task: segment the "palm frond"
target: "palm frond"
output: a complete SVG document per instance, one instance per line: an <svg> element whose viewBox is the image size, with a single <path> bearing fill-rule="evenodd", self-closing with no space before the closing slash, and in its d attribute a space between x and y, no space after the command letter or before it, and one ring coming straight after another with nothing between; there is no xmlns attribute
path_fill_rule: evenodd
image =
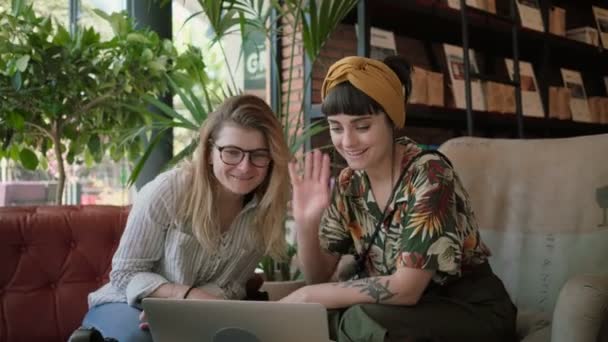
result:
<svg viewBox="0 0 608 342"><path fill-rule="evenodd" d="M186 119L174 110L174 115L176 114L191 124L193 129L197 130L207 117L207 113L197 97L193 93L191 88L182 90L175 83L171 78L167 78L172 89L179 97L186 108L192 116L195 122L191 122Z"/></svg>
<svg viewBox="0 0 608 342"><path fill-rule="evenodd" d="M154 135L151 141L147 144L145 152L135 165L128 180L128 186L132 186L134 184L142 170L145 164L148 160L151 154L158 144L162 139L166 129L161 129Z"/></svg>
<svg viewBox="0 0 608 342"><path fill-rule="evenodd" d="M179 152L168 162L167 167L168 168L169 168L175 165L181 161L187 158L192 156L198 145L199 140L197 139L193 139L192 141Z"/></svg>
<svg viewBox="0 0 608 342"><path fill-rule="evenodd" d="M161 101L152 96L148 95L144 95L144 100L160 110L170 118L174 119L181 123L187 128L197 130L198 128L197 126L178 112L175 109ZM152 114L155 112L151 112Z"/></svg>
<svg viewBox="0 0 608 342"><path fill-rule="evenodd" d="M309 0L304 10L300 12L302 24L302 41L305 52L310 60L315 60L319 53L331 34L358 2L357 0ZM317 1L321 2L320 7Z"/></svg>
<svg viewBox="0 0 608 342"><path fill-rule="evenodd" d="M300 134L295 134L290 136L289 143L290 149L293 155L305 144L307 140L316 135L326 130L328 127L325 122L319 121L309 125L309 126L304 128Z"/></svg>

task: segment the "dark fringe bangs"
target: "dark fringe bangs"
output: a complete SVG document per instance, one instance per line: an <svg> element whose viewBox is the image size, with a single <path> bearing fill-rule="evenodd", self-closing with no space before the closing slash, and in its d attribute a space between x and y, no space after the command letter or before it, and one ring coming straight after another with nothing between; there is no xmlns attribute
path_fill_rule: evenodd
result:
<svg viewBox="0 0 608 342"><path fill-rule="evenodd" d="M350 83L346 81L332 88L322 104L321 111L325 116L329 116L341 114L354 115L361 115L379 114L385 112L382 106L362 91L356 88Z"/></svg>

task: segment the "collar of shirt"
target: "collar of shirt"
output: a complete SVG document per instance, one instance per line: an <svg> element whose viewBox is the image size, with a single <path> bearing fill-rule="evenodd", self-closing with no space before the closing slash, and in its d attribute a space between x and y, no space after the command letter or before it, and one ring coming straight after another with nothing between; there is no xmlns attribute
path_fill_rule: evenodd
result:
<svg viewBox="0 0 608 342"><path fill-rule="evenodd" d="M384 208L379 208L371 190L371 184L367 175L364 170L353 170L347 167L339 174L339 182L340 192L345 196L350 198L350 202L354 204L355 210L368 212L377 219L381 218ZM406 151L401 161L401 169L403 173L403 168L412 157L422 151L413 140L403 137L396 140L396 143L407 147ZM388 213L394 210L396 204L406 200L406 196L399 196L403 191L401 186L391 201Z"/></svg>

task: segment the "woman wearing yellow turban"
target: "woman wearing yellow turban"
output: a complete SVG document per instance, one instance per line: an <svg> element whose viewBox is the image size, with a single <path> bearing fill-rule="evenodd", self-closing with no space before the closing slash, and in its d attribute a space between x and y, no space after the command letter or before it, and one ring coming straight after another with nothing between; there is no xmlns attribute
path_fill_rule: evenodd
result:
<svg viewBox="0 0 608 342"><path fill-rule="evenodd" d="M293 193L293 213L297 228L298 252L303 273L309 284L284 298L283 302L318 302L330 309L330 333L336 341L515 341L515 322L516 310L500 279L494 275L487 261L490 254L480 237L468 196L449 161L438 152L424 151L408 138L395 139L397 129L404 126L406 115L405 104L411 88L409 64L396 55L382 61L347 56L330 67L322 87L322 111L327 116L333 145L349 165L340 174L332 192L330 188L329 157L316 150L306 155L302 172L298 172L295 162L290 165ZM344 255L355 255L353 263L344 262Z"/></svg>

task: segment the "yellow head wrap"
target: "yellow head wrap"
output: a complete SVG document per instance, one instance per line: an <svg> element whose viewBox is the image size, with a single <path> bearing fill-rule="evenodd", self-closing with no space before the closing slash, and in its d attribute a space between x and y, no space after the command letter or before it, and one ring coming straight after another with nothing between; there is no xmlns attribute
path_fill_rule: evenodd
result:
<svg viewBox="0 0 608 342"><path fill-rule="evenodd" d="M399 128L403 128L405 121L405 96L402 84L398 77L387 65L380 61L362 57L353 56L343 58L335 63L330 67L323 83L321 91L323 101L331 89L342 82L349 81L353 86L366 94L382 106L392 121Z"/></svg>

